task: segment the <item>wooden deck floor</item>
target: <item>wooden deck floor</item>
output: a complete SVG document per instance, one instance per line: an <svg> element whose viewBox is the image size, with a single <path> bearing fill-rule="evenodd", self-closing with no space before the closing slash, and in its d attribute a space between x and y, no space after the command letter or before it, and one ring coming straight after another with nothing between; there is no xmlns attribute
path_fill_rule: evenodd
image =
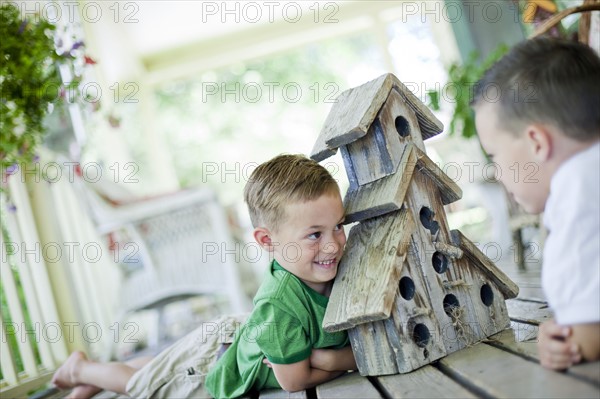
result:
<svg viewBox="0 0 600 399"><path fill-rule="evenodd" d="M600 362L578 365L565 372L557 372L544 369L539 364L536 346L536 339L539 324L552 317L540 287L540 265L533 264L524 272L519 272L513 264L500 265L522 289L517 299L507 301L512 327L492 337L488 340L449 355L434 363L407 374L377 377L363 377L356 373L351 373L307 391L290 393L280 390L263 391L257 398L264 399L293 398L297 399L332 398L465 398L473 397L572 398L600 398ZM96 397L105 399L118 397L106 392Z"/></svg>

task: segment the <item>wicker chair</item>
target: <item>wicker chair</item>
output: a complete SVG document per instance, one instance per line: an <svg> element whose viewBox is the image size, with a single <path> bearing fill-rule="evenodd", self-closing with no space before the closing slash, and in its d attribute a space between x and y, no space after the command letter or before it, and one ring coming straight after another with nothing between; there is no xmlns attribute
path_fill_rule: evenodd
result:
<svg viewBox="0 0 600 399"><path fill-rule="evenodd" d="M96 219L98 232L107 238L107 245L113 252L118 251L113 258L121 264L124 276L120 292L118 321L121 328L131 314L143 310L158 309L158 338L149 343L149 347L159 347L165 336L164 307L172 302L200 295L207 295L217 300L225 299L225 310L236 313L248 311L250 304L242 289L234 244L230 232L224 210L211 190L205 189L192 189L117 207L109 206L94 193L87 190L85 194ZM114 357L114 347L109 356Z"/></svg>

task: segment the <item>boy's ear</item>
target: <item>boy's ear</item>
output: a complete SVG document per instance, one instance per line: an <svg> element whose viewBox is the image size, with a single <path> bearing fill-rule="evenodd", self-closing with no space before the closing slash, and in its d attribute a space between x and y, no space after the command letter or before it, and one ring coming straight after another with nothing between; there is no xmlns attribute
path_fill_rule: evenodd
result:
<svg viewBox="0 0 600 399"><path fill-rule="evenodd" d="M258 227L254 229L253 234L255 241L264 249L268 251L272 250L272 242L271 235L270 231L266 228L262 227Z"/></svg>
<svg viewBox="0 0 600 399"><path fill-rule="evenodd" d="M539 162L546 161L552 156L552 150L553 138L551 133L544 125L538 124L534 124L526 127L526 139L535 160Z"/></svg>

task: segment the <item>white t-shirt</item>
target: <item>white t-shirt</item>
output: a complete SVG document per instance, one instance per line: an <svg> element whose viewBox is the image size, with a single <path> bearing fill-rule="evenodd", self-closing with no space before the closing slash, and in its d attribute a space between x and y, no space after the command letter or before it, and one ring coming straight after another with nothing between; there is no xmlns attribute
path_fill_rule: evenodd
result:
<svg viewBox="0 0 600 399"><path fill-rule="evenodd" d="M551 181L550 195L546 203L543 221L549 232L548 237L544 245L542 277L542 285L557 322L564 325L580 324L600 321L600 141L591 147L575 155L564 162L555 173Z"/></svg>

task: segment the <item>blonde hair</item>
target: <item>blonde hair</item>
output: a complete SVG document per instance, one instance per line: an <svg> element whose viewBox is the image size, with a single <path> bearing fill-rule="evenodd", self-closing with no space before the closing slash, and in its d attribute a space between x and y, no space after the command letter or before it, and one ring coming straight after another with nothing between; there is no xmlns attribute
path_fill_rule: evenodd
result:
<svg viewBox="0 0 600 399"><path fill-rule="evenodd" d="M276 230L285 216L285 205L293 202L314 200L325 194L339 194L339 187L329 172L317 162L302 155L294 155L284 154L276 157L258 166L251 175L244 189L244 199L248 206L250 217L254 228L261 226Z"/></svg>

